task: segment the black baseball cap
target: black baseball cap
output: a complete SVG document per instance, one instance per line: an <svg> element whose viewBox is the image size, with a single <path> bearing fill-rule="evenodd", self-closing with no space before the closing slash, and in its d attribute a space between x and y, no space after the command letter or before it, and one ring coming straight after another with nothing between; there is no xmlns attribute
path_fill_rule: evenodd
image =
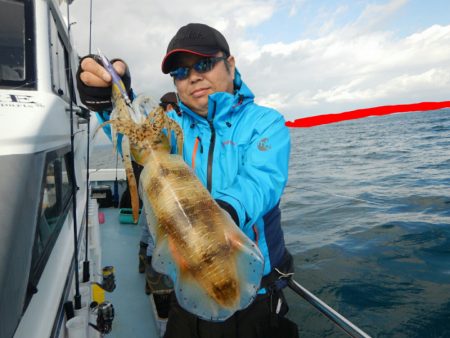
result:
<svg viewBox="0 0 450 338"><path fill-rule="evenodd" d="M177 97L175 92L167 92L167 93L163 95L160 99L160 103L163 104L177 104L178 102Z"/></svg>
<svg viewBox="0 0 450 338"><path fill-rule="evenodd" d="M230 56L230 52L228 44L224 36L217 30L207 25L199 23L191 23L180 28L170 42L168 46L166 55L163 60L162 65L162 71L166 74L173 70L175 66L174 62L176 58L176 53L185 52L207 57L214 56L220 51L224 52L226 56Z"/></svg>

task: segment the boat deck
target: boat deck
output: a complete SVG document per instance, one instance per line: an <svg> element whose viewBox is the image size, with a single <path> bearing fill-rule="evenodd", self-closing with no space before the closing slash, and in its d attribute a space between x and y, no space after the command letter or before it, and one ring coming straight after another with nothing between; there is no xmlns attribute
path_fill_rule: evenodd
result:
<svg viewBox="0 0 450 338"><path fill-rule="evenodd" d="M116 283L116 289L111 293L105 293L105 299L113 303L115 310L115 316L112 330L108 337L113 338L122 338L126 337L141 338L159 338L157 327L152 310L152 304L149 297L144 292L145 279L144 274L138 273L138 256L139 244L141 233L141 226L132 224L121 224L119 221L119 209L111 208L103 208L98 211L103 212L105 217L105 223L100 225L102 252L102 265L105 266L111 265L115 267Z"/></svg>

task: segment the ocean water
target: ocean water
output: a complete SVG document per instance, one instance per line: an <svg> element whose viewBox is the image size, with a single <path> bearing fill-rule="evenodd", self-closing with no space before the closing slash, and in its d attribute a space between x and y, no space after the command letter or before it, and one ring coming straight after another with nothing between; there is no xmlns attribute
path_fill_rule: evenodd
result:
<svg viewBox="0 0 450 338"><path fill-rule="evenodd" d="M282 219L288 248L294 254L296 270L294 279L373 337L450 337L450 109L431 112L408 113L368 118L305 129L291 129L292 147L289 179L282 202ZM291 310L289 316L299 324L301 337L347 337L338 328L308 303L289 290L287 294Z"/></svg>
<svg viewBox="0 0 450 338"><path fill-rule="evenodd" d="M281 204L283 227L288 248L294 256L296 271L294 279L373 337L450 337L450 109L431 112L407 113L350 121L304 129L291 129L292 145L289 179ZM299 325L300 337L314 338L331 337L347 337L344 333L308 303L290 290L286 290L290 311L288 316ZM96 146L91 160L92 168L114 168L116 163L110 146Z"/></svg>
<svg viewBox="0 0 450 338"><path fill-rule="evenodd" d="M115 151L113 151L112 143L110 144L94 144L90 158L90 169L112 169L116 168L120 169L124 168L123 163L120 158Z"/></svg>

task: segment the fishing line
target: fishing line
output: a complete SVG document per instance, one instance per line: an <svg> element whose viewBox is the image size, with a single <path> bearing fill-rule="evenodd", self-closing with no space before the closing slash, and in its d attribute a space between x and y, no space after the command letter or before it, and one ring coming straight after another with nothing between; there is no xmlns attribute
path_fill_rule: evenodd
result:
<svg viewBox="0 0 450 338"><path fill-rule="evenodd" d="M318 190L301 187L294 186L290 185L287 185L286 188L291 188L299 190L304 190L308 191L337 197L342 198L353 200L366 203L371 204L382 206L385 206L385 204L370 201L350 196L332 193L325 191Z"/></svg>
<svg viewBox="0 0 450 338"><path fill-rule="evenodd" d="M16 90L29 85L37 83L37 80L34 81L28 82L27 82L19 86L11 88L11 90Z"/></svg>
<svg viewBox="0 0 450 338"><path fill-rule="evenodd" d="M85 132L83 131L85 130L80 130L76 132L74 132L74 135L81 133ZM84 116L83 114L83 118L86 118Z"/></svg>

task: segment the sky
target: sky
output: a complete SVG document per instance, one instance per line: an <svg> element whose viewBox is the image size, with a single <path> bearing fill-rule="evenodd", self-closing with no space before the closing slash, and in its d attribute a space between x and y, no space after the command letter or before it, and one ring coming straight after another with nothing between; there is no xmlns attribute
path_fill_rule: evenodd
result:
<svg viewBox="0 0 450 338"><path fill-rule="evenodd" d="M243 79L255 95L257 103L275 108L289 120L305 117L379 106L450 100L450 1L446 0L241 0L216 1L208 0L186 1L182 0L93 0L92 51L99 49L110 58L120 58L126 61L131 71L133 89L138 93L146 93L158 100L165 92L175 90L171 78L161 73L161 63L170 40L181 26L191 22L201 22L217 28L227 39ZM70 8L71 33L80 57L89 53L89 0L75 0Z"/></svg>

